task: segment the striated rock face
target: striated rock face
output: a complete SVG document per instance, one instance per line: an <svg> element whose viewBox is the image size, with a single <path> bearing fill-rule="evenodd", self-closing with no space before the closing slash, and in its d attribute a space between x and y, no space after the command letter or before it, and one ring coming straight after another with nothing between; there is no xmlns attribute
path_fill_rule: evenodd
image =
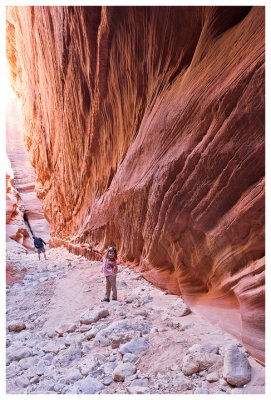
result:
<svg viewBox="0 0 271 400"><path fill-rule="evenodd" d="M22 101L25 118L26 142L37 177L36 189L50 224L54 245L64 244L75 252L94 257L110 244L116 245L121 256L134 265L139 265L148 280L174 293L181 293L194 306L241 338L248 349L257 359L264 360L264 62L264 7L9 7L7 13L7 48L13 86Z"/></svg>
<svg viewBox="0 0 271 400"><path fill-rule="evenodd" d="M8 157L7 164L7 185L6 189L7 197L6 227L7 237L7 241L14 240L33 250L34 248L32 239L30 239L31 233L24 221L23 216L25 213L33 231L37 236L42 236L45 240L49 240L50 236L50 228L48 223L44 218L41 202L37 197L34 191L35 174L34 170L29 161L28 154L25 148L23 137L23 130L20 106L16 97L8 85L6 92L6 149Z"/></svg>
<svg viewBox="0 0 271 400"><path fill-rule="evenodd" d="M7 159L6 166L6 232L6 246L8 250L12 250L16 249L16 251L21 252L27 252L26 248L32 249L32 244L30 240L30 236L26 226L24 220L23 216L25 208L22 202L21 196L17 190L14 185L14 178L13 171L9 162ZM7 275L8 277L12 275L11 268L9 264L7 266Z"/></svg>

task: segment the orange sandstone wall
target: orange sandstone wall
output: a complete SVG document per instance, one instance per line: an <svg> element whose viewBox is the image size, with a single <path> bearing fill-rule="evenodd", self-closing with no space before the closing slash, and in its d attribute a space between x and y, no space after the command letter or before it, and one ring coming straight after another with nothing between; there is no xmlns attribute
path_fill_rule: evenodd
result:
<svg viewBox="0 0 271 400"><path fill-rule="evenodd" d="M239 337L256 358L264 360L264 73L265 69L264 46L264 7L10 7L7 11L7 48L13 85L23 104L27 147L37 175L36 189L45 209L45 214L50 223L52 240L55 245L63 243L73 251L93 257L110 244L115 244L121 256L141 268L147 279L175 293L181 293L196 306L205 305L210 310L224 310L229 330ZM230 324L232 314L237 315L238 325Z"/></svg>
<svg viewBox="0 0 271 400"><path fill-rule="evenodd" d="M6 98L6 152L8 157L7 168L7 187L6 191L7 195L7 208L6 235L8 246L14 248L15 244L12 240L16 241L29 249L34 250L33 242L31 233L23 220L23 215L26 214L34 234L43 238L47 242L50 238L50 227L44 216L41 203L37 197L34 190L35 186L35 172L29 161L28 153L25 148L23 136L23 130L20 105L16 96L9 86L5 92ZM13 212L10 214L11 206L13 207ZM21 233L24 232L24 238Z"/></svg>
<svg viewBox="0 0 271 400"><path fill-rule="evenodd" d="M24 221L23 216L25 209L20 195L14 185L14 179L13 172L10 165L7 162L6 181L6 250L15 252L19 253L23 252L27 252L27 249L33 249L33 245L31 242L29 233L25 225ZM9 266L7 262L7 269L9 269Z"/></svg>

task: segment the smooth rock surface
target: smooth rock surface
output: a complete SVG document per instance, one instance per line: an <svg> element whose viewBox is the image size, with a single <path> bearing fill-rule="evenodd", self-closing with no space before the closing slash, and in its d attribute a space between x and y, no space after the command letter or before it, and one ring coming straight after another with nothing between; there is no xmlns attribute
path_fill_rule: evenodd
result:
<svg viewBox="0 0 271 400"><path fill-rule="evenodd" d="M125 362L127 363L119 363L112 373L112 377L114 381L116 381L120 382L126 380L124 379L132 375L136 372L137 369L135 365L129 362Z"/></svg>
<svg viewBox="0 0 271 400"><path fill-rule="evenodd" d="M93 394L102 390L104 386L103 384L96 379L89 377L86 378L78 383L77 386L82 394Z"/></svg>
<svg viewBox="0 0 271 400"><path fill-rule="evenodd" d="M149 347L148 340L145 338L135 338L137 339L132 339L131 341L120 346L120 350L119 348L120 353L124 354L127 353L138 354L144 351Z"/></svg>
<svg viewBox="0 0 271 400"><path fill-rule="evenodd" d="M98 321L99 319L107 317L109 314L109 313L108 309L102 309L100 310L88 310L82 313L80 317L80 323L85 324L91 324Z"/></svg>
<svg viewBox="0 0 271 400"><path fill-rule="evenodd" d="M234 386L241 386L246 384L250 381L251 377L251 367L247 358L245 354L240 350L238 346L234 345L229 345L225 350L223 372L223 376L226 381L230 384Z"/></svg>
<svg viewBox="0 0 271 400"><path fill-rule="evenodd" d="M8 329L11 333L12 331L16 332L19 332L27 328L26 327L26 326L24 322L18 321L12 321L12 322L8 324Z"/></svg>
<svg viewBox="0 0 271 400"><path fill-rule="evenodd" d="M212 372L214 373L211 373L207 375L206 376L206 380L211 383L214 382L215 382L219 380L219 376L217 372Z"/></svg>

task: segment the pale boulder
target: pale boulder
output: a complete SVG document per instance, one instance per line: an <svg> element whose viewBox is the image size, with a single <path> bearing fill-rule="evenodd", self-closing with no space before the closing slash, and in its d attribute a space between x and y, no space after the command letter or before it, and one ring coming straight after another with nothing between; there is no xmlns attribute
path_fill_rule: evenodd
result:
<svg viewBox="0 0 271 400"><path fill-rule="evenodd" d="M135 373L137 369L135 365L129 362L125 363L119 363L112 373L112 377L114 381L121 382L125 381L125 378L134 374L136 374Z"/></svg>
<svg viewBox="0 0 271 400"><path fill-rule="evenodd" d="M243 386L251 380L251 367L248 360L246 355L242 352L238 346L232 344L227 346L225 350L224 358L223 375L224 379L230 384L234 386Z"/></svg>
<svg viewBox="0 0 271 400"><path fill-rule="evenodd" d="M87 310L81 314L80 319L80 323L83 324L91 324L98 321L99 320L108 316L109 314L109 313L108 309L104 308L100 309L94 310Z"/></svg>
<svg viewBox="0 0 271 400"><path fill-rule="evenodd" d="M8 330L11 332L19 332L27 328L26 327L26 326L24 322L20 321L13 321L8 324Z"/></svg>

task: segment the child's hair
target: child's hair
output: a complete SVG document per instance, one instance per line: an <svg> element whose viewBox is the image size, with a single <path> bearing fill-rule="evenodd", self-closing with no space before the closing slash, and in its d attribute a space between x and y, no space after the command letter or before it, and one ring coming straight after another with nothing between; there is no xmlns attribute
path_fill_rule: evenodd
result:
<svg viewBox="0 0 271 400"><path fill-rule="evenodd" d="M106 257L109 257L109 251L113 251L114 252L114 256L116 260L117 258L117 251L115 247L114 246L110 246L107 250L106 253Z"/></svg>

